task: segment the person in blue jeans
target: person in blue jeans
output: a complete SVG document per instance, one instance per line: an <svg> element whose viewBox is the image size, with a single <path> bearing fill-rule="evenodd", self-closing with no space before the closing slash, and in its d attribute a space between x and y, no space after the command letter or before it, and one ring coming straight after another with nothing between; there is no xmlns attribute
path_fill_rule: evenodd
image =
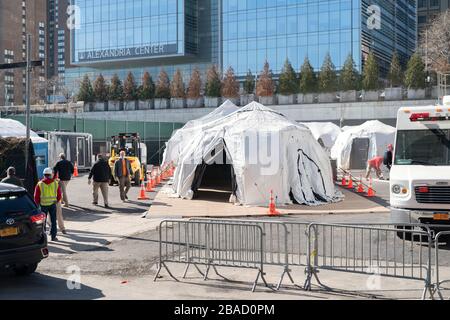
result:
<svg viewBox="0 0 450 320"><path fill-rule="evenodd" d="M53 170L50 168L46 168L43 173L44 177L37 185L35 189L34 196L35 203L40 206L43 213L50 217L51 225L51 235L52 241L58 241L57 237L57 209L56 204L61 201L61 188L57 180L53 178Z"/></svg>

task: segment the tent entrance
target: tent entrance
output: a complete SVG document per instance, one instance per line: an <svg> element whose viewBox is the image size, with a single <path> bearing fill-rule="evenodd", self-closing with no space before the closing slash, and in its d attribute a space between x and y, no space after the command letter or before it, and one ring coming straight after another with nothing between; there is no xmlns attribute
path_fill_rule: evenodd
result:
<svg viewBox="0 0 450 320"><path fill-rule="evenodd" d="M222 150L217 156L212 152L212 157L216 159L212 164L207 164L204 160L202 164L197 166L192 187L194 194L193 198L198 199L224 202L228 202L231 195L235 193L236 187L234 169L227 158L226 153Z"/></svg>
<svg viewBox="0 0 450 320"><path fill-rule="evenodd" d="M367 166L368 156L370 143L370 139L368 138L356 138L353 140L350 158L350 168L354 170L365 170Z"/></svg>

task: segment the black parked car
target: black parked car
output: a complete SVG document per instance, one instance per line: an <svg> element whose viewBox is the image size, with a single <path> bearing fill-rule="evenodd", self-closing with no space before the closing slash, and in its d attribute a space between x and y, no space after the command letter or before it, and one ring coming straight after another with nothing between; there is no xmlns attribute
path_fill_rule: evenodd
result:
<svg viewBox="0 0 450 320"><path fill-rule="evenodd" d="M45 231L46 216L38 208L25 189L8 184L0 183L0 269L8 269L12 270L18 275L27 275L33 273L36 269L40 261L48 256L47 239Z"/></svg>

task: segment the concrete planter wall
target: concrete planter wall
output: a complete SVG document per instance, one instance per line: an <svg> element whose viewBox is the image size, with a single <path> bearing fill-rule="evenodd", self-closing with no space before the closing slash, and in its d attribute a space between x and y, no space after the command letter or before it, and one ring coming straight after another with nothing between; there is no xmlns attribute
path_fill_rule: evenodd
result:
<svg viewBox="0 0 450 320"><path fill-rule="evenodd" d="M154 108L157 109L169 109L170 101L169 99L154 99Z"/></svg>
<svg viewBox="0 0 450 320"><path fill-rule="evenodd" d="M296 102L296 95L284 95L278 94L280 95L277 95L278 100L278 104L283 105L288 105L295 104Z"/></svg>
<svg viewBox="0 0 450 320"><path fill-rule="evenodd" d="M137 101L125 101L124 104L124 110L127 111L133 111L137 110Z"/></svg>
<svg viewBox="0 0 450 320"><path fill-rule="evenodd" d="M220 106L221 102L221 98L219 97L205 97L205 107L210 108L216 108Z"/></svg>
<svg viewBox="0 0 450 320"><path fill-rule="evenodd" d="M103 102L95 102L97 103L93 103L93 110L91 111L98 112L107 111L107 103Z"/></svg>
<svg viewBox="0 0 450 320"><path fill-rule="evenodd" d="M315 102L315 98L316 94L310 93L305 94L301 93L297 95L297 103L300 104L310 104Z"/></svg>
<svg viewBox="0 0 450 320"><path fill-rule="evenodd" d="M83 109L84 112L92 112L94 107L93 108L93 103L87 102L85 102Z"/></svg>
<svg viewBox="0 0 450 320"><path fill-rule="evenodd" d="M411 100L425 99L425 89L408 89L407 92L407 97L410 101Z"/></svg>
<svg viewBox="0 0 450 320"><path fill-rule="evenodd" d="M182 98L171 98L171 100L170 105L171 109L179 109L186 108L186 99Z"/></svg>
<svg viewBox="0 0 450 320"><path fill-rule="evenodd" d="M363 89L362 94L362 101L378 101L379 99L379 92L377 91L364 91Z"/></svg>
<svg viewBox="0 0 450 320"><path fill-rule="evenodd" d="M397 100L402 100L403 96L403 90L401 87L397 87L395 88L386 88L385 91L385 100L390 100L388 101Z"/></svg>
<svg viewBox="0 0 450 320"><path fill-rule="evenodd" d="M222 103L223 103L228 100L237 106L241 105L240 104L240 98L238 97L232 97L234 98L226 97L222 97Z"/></svg>
<svg viewBox="0 0 450 320"><path fill-rule="evenodd" d="M147 110L154 109L154 101L152 100L141 100L139 101L138 102L138 110Z"/></svg>
<svg viewBox="0 0 450 320"><path fill-rule="evenodd" d="M336 93L320 93L318 96L318 102L321 103L331 103L335 101L336 99Z"/></svg>
<svg viewBox="0 0 450 320"><path fill-rule="evenodd" d="M187 108L200 108L204 106L204 98L202 97L200 97L196 99L187 99Z"/></svg>
<svg viewBox="0 0 450 320"><path fill-rule="evenodd" d="M108 111L122 111L123 109L123 103L120 101L108 101Z"/></svg>
<svg viewBox="0 0 450 320"><path fill-rule="evenodd" d="M241 95L240 100L240 104L241 106L245 106L250 103L254 101L255 101L255 95L253 94L244 94L246 95Z"/></svg>
<svg viewBox="0 0 450 320"><path fill-rule="evenodd" d="M342 91L339 93L340 97L340 102L356 102L358 99L358 94L356 90L350 90L348 91Z"/></svg>
<svg viewBox="0 0 450 320"><path fill-rule="evenodd" d="M274 96L268 96L264 97L260 96L259 99L259 103L263 104L264 105L275 105L276 103L276 97Z"/></svg>

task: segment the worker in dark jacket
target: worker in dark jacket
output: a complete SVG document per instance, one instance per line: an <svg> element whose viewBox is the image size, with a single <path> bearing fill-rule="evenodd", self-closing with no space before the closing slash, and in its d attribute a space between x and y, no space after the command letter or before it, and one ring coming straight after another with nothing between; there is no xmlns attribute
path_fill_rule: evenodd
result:
<svg viewBox="0 0 450 320"><path fill-rule="evenodd" d="M65 154L61 153L60 155L60 159L57 163L53 169L54 173L58 178L60 182L61 190L62 188L64 206L69 208L69 204L67 192L67 186L71 178L74 173L74 167L72 163L70 161L66 160L66 158Z"/></svg>
<svg viewBox="0 0 450 320"><path fill-rule="evenodd" d="M127 194L131 187L131 177L133 173L130 161L125 157L125 151L121 151L119 160L115 162L114 171L115 176L119 182L119 187L121 200L125 202L128 200Z"/></svg>
<svg viewBox="0 0 450 320"><path fill-rule="evenodd" d="M18 186L19 187L24 187L22 181L18 178L16 176L16 171L14 167L9 167L7 170L7 177L2 180L1 179L1 183L4 183Z"/></svg>
<svg viewBox="0 0 450 320"><path fill-rule="evenodd" d="M88 184L91 185L91 180L93 177L93 204L98 206L98 189L101 190L104 202L105 208L109 208L108 195L108 189L109 183L111 176L111 170L108 163L104 158L103 155L99 154L97 162L93 166L90 171L88 179Z"/></svg>
<svg viewBox="0 0 450 320"><path fill-rule="evenodd" d="M384 155L384 159L383 163L389 170L390 172L393 162L393 145L391 144L389 144L387 148L387 150Z"/></svg>

